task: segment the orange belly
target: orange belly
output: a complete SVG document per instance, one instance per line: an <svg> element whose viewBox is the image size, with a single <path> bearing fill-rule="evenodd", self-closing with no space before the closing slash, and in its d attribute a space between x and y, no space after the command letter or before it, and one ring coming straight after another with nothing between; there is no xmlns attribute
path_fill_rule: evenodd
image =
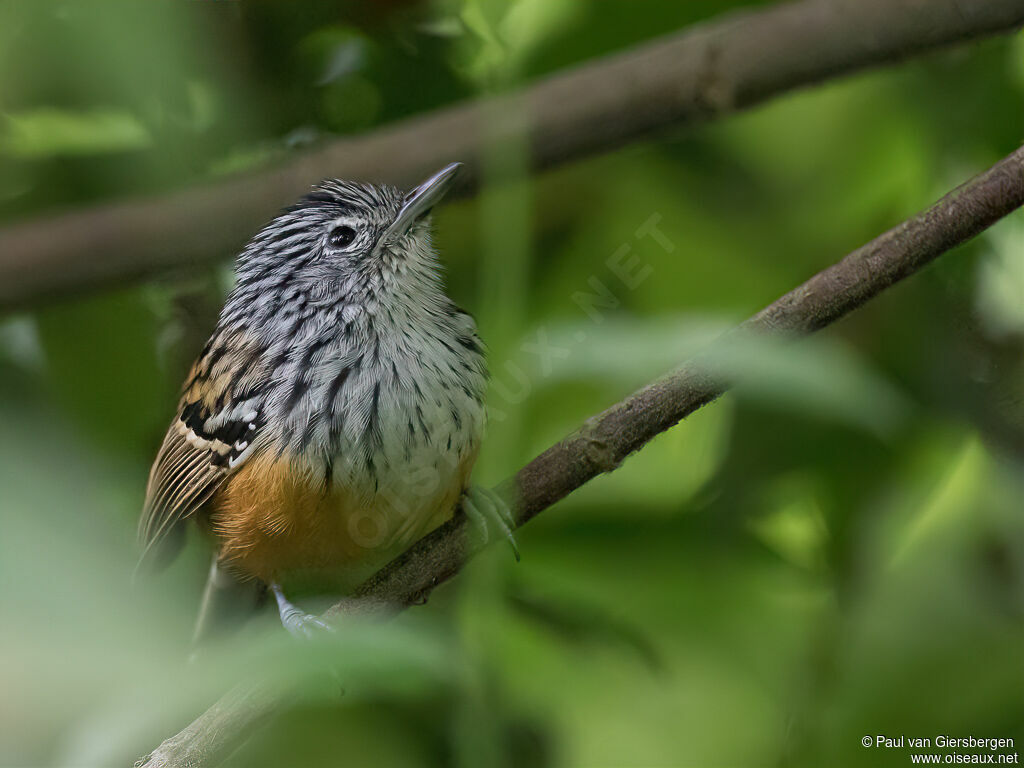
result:
<svg viewBox="0 0 1024 768"><path fill-rule="evenodd" d="M293 576L347 580L351 574L357 579L387 562L413 541L450 517L466 485L476 452L462 461L454 474L455 481L425 493L398 498L380 493L368 501L335 485L326 487L322 478L297 470L290 459L255 456L229 478L212 502L211 527L220 545L220 560L243 577L257 577L265 582L285 580Z"/></svg>

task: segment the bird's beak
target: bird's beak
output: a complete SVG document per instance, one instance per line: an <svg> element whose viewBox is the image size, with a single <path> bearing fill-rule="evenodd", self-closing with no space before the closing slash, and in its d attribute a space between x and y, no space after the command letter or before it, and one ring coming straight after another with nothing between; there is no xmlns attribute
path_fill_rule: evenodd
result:
<svg viewBox="0 0 1024 768"><path fill-rule="evenodd" d="M449 190L462 165L457 162L447 166L432 176L408 194L396 218L384 234L382 241L387 241L406 234L418 220L427 215Z"/></svg>

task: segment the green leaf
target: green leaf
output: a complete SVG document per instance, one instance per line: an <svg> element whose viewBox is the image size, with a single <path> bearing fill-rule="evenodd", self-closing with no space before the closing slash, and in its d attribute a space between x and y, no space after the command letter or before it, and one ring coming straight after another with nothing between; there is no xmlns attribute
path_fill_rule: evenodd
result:
<svg viewBox="0 0 1024 768"><path fill-rule="evenodd" d="M991 333L997 336L1024 334L1024 221L1018 216L1013 216L1000 223L984 236L990 249L979 266L976 302L980 315Z"/></svg>
<svg viewBox="0 0 1024 768"><path fill-rule="evenodd" d="M101 108L78 112L62 109L46 107L4 114L3 132L0 136L0 153L23 159L34 159L58 156L91 155L129 151L149 147L153 141L150 133L137 117L127 111Z"/></svg>
<svg viewBox="0 0 1024 768"><path fill-rule="evenodd" d="M597 378L634 387L700 353L702 364L723 380L731 382L738 397L788 410L826 417L884 436L899 424L909 406L905 398L850 347L833 337L817 336L796 340L776 335L736 335L726 344L714 343L732 324L719 319L697 316L679 316L642 321L610 316L597 324L590 322L566 323L542 328L524 339L524 365L529 367L531 381L543 388L567 380L592 380Z"/></svg>

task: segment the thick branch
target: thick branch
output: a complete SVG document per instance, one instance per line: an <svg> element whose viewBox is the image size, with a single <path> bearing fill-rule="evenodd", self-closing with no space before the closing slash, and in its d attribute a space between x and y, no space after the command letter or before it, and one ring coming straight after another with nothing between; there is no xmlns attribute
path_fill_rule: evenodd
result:
<svg viewBox="0 0 1024 768"><path fill-rule="evenodd" d="M744 108L790 90L939 47L1014 29L1024 23L1024 0L805 0L740 14L544 79L502 103L481 102L459 105L387 127L366 136L340 139L269 170L150 200L104 205L16 225L0 233L0 309L40 299L148 276L174 268L217 260L239 249L247 235L323 176L376 180L407 188L450 160L467 162L460 191L467 192L478 183L480 154L488 138L487 115L504 107L523 115L534 168L543 168L591 153L604 151L668 126L679 126Z"/></svg>
<svg viewBox="0 0 1024 768"><path fill-rule="evenodd" d="M1022 147L976 178L944 197L935 205L846 256L747 320L735 333L772 333L805 334L829 325L957 245L969 239L1024 204L1024 151ZM507 498L514 501L519 526L599 474L614 470L626 457L694 411L718 397L726 386L714 380L698 360L665 376L588 421L577 432L545 451L499 488ZM331 613L379 613L422 602L436 586L459 571L469 554L464 519L460 515L426 537L364 584L355 595L334 607ZM246 737L253 725L274 711L274 701L267 692L249 683L232 691L181 733L165 742L151 755L147 767L209 766ZM728 335L720 343L731 343Z"/></svg>

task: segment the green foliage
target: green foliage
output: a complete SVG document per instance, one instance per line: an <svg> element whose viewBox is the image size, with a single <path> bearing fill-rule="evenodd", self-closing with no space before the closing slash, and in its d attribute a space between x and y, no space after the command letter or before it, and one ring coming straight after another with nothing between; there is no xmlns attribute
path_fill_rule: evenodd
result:
<svg viewBox="0 0 1024 768"><path fill-rule="evenodd" d="M129 113L99 110L86 113L75 113L48 108L44 108L24 113L8 113L7 118L7 129L0 143L0 151L12 157L29 159L67 155L88 155L112 152L120 152L143 148L151 145L152 138L138 120Z"/></svg>
<svg viewBox="0 0 1024 768"><path fill-rule="evenodd" d="M185 368L208 334L225 287L220 271L201 271L42 306L0 321L0 766L127 764L186 723L236 680L259 668L299 697L228 763L237 766L323 765L442 766L907 765L908 751L863 749L864 734L1024 737L1020 706L1024 600L1021 439L1024 423L1024 254L1019 213L811 341L749 340L710 362L737 387L529 524L518 536L524 561L516 566L503 547L487 553L421 607L385 625L352 624L300 650L267 618L187 665L187 643L208 554L197 535L175 567L153 582L130 586L134 532L149 464L166 427ZM475 480L495 483L588 418L704 348L722 331L1014 148L1024 133L1022 43L1018 35L796 93L757 110L532 176L525 146L502 142L485 153L482 193L437 212L437 238L454 298L476 314L490 349L492 427ZM270 2L162 4L40 2L0 4L0 221L11 222L56 210L167 191L285 159L319 139L367 129L612 53L736 7L740 2L438 0L430 3ZM527 115L492 114L488 132Z"/></svg>

